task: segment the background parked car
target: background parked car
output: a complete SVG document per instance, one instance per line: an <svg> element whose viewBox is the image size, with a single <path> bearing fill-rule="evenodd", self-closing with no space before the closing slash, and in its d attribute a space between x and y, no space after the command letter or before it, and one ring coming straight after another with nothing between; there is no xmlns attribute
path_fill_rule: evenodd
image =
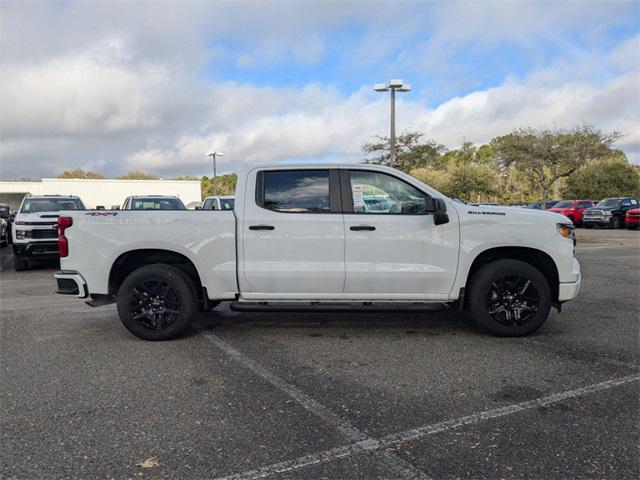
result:
<svg viewBox="0 0 640 480"><path fill-rule="evenodd" d="M632 229L636 229L640 228L640 208L636 208L627 211L625 217L625 224L627 228Z"/></svg>
<svg viewBox="0 0 640 480"><path fill-rule="evenodd" d="M549 200L545 202L544 203L541 201L529 203L526 208L533 209L537 209L544 210L549 209L555 206L559 201L560 200Z"/></svg>
<svg viewBox="0 0 640 480"><path fill-rule="evenodd" d="M175 196L162 196L159 195L155 196L130 196L126 198L121 210L186 210L185 206L179 197Z"/></svg>
<svg viewBox="0 0 640 480"><path fill-rule="evenodd" d="M8 225L7 221L3 218L0 218L0 248L3 248L7 246L9 242Z"/></svg>
<svg viewBox="0 0 640 480"><path fill-rule="evenodd" d="M607 198L602 200L594 207L585 210L583 220L583 225L587 228L591 228L594 226L603 226L615 228L620 228L624 225L626 212L630 210L639 208L637 199L630 197L619 197L617 198Z"/></svg>
<svg viewBox="0 0 640 480"><path fill-rule="evenodd" d="M592 200L564 200L559 202L547 210L552 212L559 213L567 217L573 221L574 225L582 225L583 218L585 209L593 207L596 203Z"/></svg>
<svg viewBox="0 0 640 480"><path fill-rule="evenodd" d="M12 231L13 217L10 212L10 208L8 204L0 204L0 218L5 222L5 226L7 242L11 244L12 235Z"/></svg>

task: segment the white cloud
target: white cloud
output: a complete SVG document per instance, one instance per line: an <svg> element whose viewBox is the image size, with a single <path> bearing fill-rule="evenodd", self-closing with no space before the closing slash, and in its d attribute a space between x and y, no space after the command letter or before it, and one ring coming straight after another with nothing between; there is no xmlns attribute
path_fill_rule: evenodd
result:
<svg viewBox="0 0 640 480"><path fill-rule="evenodd" d="M287 104L292 92L271 90L264 92L254 89L254 97L269 95L272 102L261 112L254 110L251 117L224 113L229 125L218 125L215 130L201 135L182 137L165 150L145 149L132 154L127 160L129 166L141 165L147 169L175 171L177 166L207 173L204 153L212 148L225 151L227 155L218 162L224 170L233 170L237 163L273 162L293 159L306 160L338 157L342 161L362 161L361 144L371 140L373 133L387 133L388 102L361 91L345 99L335 92L332 96L322 95L320 102L316 97L319 91L312 89L296 93L300 100L310 97L309 107L305 109L303 100L291 111ZM431 110L420 103L403 99L398 103L398 124L400 129L415 129L426 132L427 136L451 148L459 146L465 140L481 144L518 127L568 127L590 123L605 130L620 130L628 135L618 143L637 161L640 156L640 98L638 94L640 76L638 72L615 78L601 87L583 83L570 83L554 86L536 84L536 77L522 81L510 81L500 86L452 99ZM247 95L243 87L228 86L226 90L230 97Z"/></svg>

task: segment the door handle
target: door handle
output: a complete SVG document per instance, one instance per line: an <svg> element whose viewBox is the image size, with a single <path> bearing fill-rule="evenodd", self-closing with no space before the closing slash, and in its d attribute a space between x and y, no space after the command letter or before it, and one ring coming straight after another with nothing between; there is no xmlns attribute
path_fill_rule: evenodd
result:
<svg viewBox="0 0 640 480"><path fill-rule="evenodd" d="M250 231L251 230L274 230L275 228L274 226L268 225L253 225L249 226Z"/></svg>
<svg viewBox="0 0 640 480"><path fill-rule="evenodd" d="M351 225L350 230L355 231L375 231L375 226L361 225L357 226L352 226Z"/></svg>

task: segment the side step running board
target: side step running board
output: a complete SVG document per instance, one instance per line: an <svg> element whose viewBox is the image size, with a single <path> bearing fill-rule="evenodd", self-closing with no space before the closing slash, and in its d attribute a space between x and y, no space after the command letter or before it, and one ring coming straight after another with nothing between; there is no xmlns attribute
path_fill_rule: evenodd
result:
<svg viewBox="0 0 640 480"><path fill-rule="evenodd" d="M357 313L362 312L379 312L383 313L406 312L435 312L445 309L445 303L373 303L369 302L353 303L323 303L319 302L311 303L296 303L298 302L284 303L254 302L236 302L230 302L230 309L234 311L245 312L353 312Z"/></svg>

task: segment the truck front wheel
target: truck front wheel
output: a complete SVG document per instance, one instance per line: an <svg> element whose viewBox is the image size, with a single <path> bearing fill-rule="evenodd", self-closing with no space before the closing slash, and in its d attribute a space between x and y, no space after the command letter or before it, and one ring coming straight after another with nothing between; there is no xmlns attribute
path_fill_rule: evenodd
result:
<svg viewBox="0 0 640 480"><path fill-rule="evenodd" d="M539 270L527 263L518 260L504 259L489 263L480 268L471 279L468 303L472 318L479 327L497 336L524 336L536 331L547 319L551 305L551 297L549 283Z"/></svg>
<svg viewBox="0 0 640 480"><path fill-rule="evenodd" d="M166 340L175 338L189 326L198 306L198 300L194 283L181 271L169 265L161 264L154 264L137 269L127 276L119 288L117 296L117 307L120 318L125 327L133 334L145 340Z"/></svg>

